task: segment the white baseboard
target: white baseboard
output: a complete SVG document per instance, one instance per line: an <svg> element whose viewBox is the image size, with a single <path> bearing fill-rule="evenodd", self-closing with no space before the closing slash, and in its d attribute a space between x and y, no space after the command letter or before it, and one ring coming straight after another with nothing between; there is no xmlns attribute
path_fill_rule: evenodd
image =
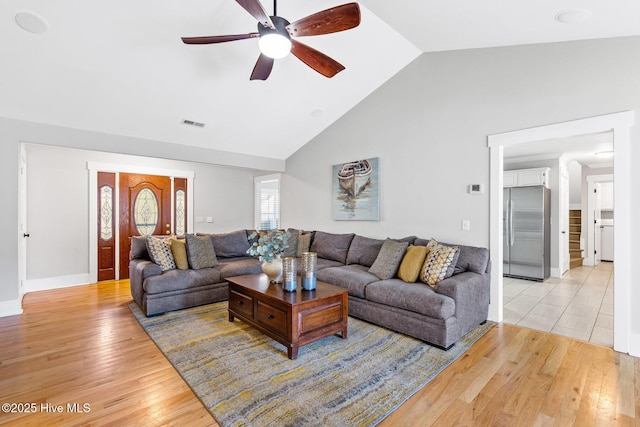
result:
<svg viewBox="0 0 640 427"><path fill-rule="evenodd" d="M28 280L24 281L24 293L30 292L54 289L70 287L92 283L91 281L90 274L78 274L80 275L64 276Z"/></svg>
<svg viewBox="0 0 640 427"><path fill-rule="evenodd" d="M550 276L554 278L561 278L562 276L561 270L558 268L551 268L550 271Z"/></svg>
<svg viewBox="0 0 640 427"><path fill-rule="evenodd" d="M0 301L0 317L4 317L23 314L21 299L15 299L17 300Z"/></svg>
<svg viewBox="0 0 640 427"><path fill-rule="evenodd" d="M582 208L582 204L580 203L578 204L569 204L569 210L581 210Z"/></svg>

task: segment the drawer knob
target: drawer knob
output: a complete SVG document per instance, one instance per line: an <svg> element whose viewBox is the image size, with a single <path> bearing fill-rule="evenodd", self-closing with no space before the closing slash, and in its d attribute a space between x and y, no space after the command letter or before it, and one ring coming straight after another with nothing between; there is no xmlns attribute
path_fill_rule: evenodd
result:
<svg viewBox="0 0 640 427"><path fill-rule="evenodd" d="M240 305L243 305L243 301L238 301L239 306Z"/></svg>
<svg viewBox="0 0 640 427"><path fill-rule="evenodd" d="M273 320L275 317L274 315L270 314L268 317L269 320Z"/></svg>

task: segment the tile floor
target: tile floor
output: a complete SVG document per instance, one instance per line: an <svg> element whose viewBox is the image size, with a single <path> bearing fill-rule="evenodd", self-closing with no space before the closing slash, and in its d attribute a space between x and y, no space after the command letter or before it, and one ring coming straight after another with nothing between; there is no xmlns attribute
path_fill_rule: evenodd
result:
<svg viewBox="0 0 640 427"><path fill-rule="evenodd" d="M602 262L595 267L582 266L569 270L560 278L550 278L542 282L538 282L504 277L504 322L575 338L611 347L613 346L613 262Z"/></svg>

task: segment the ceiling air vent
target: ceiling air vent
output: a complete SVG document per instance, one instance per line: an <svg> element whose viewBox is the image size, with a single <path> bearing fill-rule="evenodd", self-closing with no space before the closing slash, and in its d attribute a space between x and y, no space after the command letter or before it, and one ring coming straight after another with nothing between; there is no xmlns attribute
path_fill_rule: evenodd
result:
<svg viewBox="0 0 640 427"><path fill-rule="evenodd" d="M203 128L205 125L205 123L199 122L194 121L186 119L183 119L181 123L185 125L193 126L194 127Z"/></svg>

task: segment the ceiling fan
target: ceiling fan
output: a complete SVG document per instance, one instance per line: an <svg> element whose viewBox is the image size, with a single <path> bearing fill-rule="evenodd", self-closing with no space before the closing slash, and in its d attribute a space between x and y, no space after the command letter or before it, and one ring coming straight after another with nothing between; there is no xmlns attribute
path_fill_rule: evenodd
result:
<svg viewBox="0 0 640 427"><path fill-rule="evenodd" d="M269 17L258 0L235 0L258 21L257 27L258 32L230 35L193 37L182 37L182 41L186 44L212 44L254 38L259 38L258 43L261 53L251 75L250 80L266 80L271 73L275 59L282 58L291 53L311 68L329 79L346 67L324 54L294 39L296 37L322 35L352 29L360 24L360 10L357 3L349 3L324 10L308 16L292 23L277 15L276 0L274 0L274 15Z"/></svg>

